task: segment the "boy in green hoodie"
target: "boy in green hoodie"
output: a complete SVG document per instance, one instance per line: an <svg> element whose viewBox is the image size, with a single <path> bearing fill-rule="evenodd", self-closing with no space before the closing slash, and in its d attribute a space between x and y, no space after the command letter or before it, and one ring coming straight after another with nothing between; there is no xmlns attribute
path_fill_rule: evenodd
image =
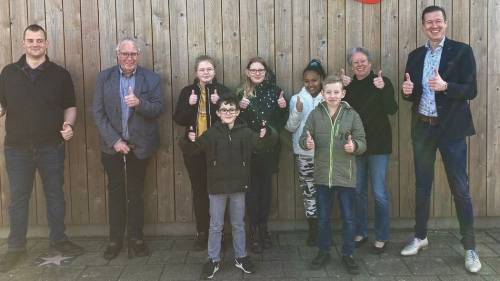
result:
<svg viewBox="0 0 500 281"><path fill-rule="evenodd" d="M330 218L333 195L337 193L340 206L343 230L342 262L350 274L359 274L359 267L353 258L355 229L354 213L356 177L355 155L362 154L366 149L366 140L362 122L357 112L347 103L342 101L345 94L341 78L334 76L329 76L324 80L322 94L325 101L319 104L309 115L299 142L302 148L307 150L314 149L314 182L317 192L317 199L319 207L318 230L318 242L319 252L310 265L314 269L318 269L328 263L330 256L331 237Z"/></svg>

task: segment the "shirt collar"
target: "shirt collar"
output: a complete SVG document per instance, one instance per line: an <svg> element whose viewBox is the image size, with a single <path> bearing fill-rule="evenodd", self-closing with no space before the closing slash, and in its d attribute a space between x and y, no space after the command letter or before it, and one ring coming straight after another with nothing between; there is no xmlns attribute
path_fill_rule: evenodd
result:
<svg viewBox="0 0 500 281"><path fill-rule="evenodd" d="M31 68L27 62L26 57L26 55L23 55L22 59L21 57L22 62L21 66L23 70L37 70L42 71L46 69L49 62L49 59L47 55L45 57L45 61L37 67L34 69Z"/></svg>
<svg viewBox="0 0 500 281"><path fill-rule="evenodd" d="M120 66L119 65L119 69L120 75L128 78L132 77L136 74L137 70L137 66L132 73L133 74L131 74L128 76L126 76Z"/></svg>
<svg viewBox="0 0 500 281"><path fill-rule="evenodd" d="M438 45L439 47L443 48L446 37L443 37L443 38ZM426 48L428 49L432 49L431 46L430 41L427 41L425 45Z"/></svg>

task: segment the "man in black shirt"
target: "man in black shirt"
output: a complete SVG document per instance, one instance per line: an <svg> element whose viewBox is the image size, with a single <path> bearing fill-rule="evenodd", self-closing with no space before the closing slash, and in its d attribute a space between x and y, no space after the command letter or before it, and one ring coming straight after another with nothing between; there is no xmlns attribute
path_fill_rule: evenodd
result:
<svg viewBox="0 0 500 281"><path fill-rule="evenodd" d="M83 254L83 248L69 241L65 233L64 219L65 215L65 205L63 188L64 176L65 142L73 138L73 127L76 117L76 111L74 89L70 75L65 69L49 60L46 54L48 44L45 30L37 25L30 25L24 31L23 46L25 53L18 62L7 65L0 74L0 116L6 115L5 157L6 167L10 185L10 229L7 252L0 262L0 272L10 271L26 254L26 239L29 211L29 202L32 191L35 172L37 168L41 176L47 204L47 218L50 231L50 250L59 252L67 256L77 256Z"/></svg>

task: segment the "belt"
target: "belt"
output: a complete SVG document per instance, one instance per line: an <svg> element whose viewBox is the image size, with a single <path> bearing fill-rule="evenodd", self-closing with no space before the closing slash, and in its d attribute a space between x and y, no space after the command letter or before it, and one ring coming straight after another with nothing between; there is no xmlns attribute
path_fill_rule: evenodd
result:
<svg viewBox="0 0 500 281"><path fill-rule="evenodd" d="M426 123L430 125L438 125L440 122L438 117L426 116L419 113L417 115L418 120L420 120L422 122Z"/></svg>

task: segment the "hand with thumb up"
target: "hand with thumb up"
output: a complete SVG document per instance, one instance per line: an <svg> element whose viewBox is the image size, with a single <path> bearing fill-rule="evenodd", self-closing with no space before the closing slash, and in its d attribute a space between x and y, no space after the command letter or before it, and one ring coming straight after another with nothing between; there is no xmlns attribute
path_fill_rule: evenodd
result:
<svg viewBox="0 0 500 281"><path fill-rule="evenodd" d="M193 126L190 126L188 132L188 139L192 142L194 142L196 138L196 134L193 128Z"/></svg>
<svg viewBox="0 0 500 281"><path fill-rule="evenodd" d="M378 75L373 79L373 83L375 87L379 89L383 89L385 86L385 84L382 75L382 70L379 70Z"/></svg>
<svg viewBox="0 0 500 281"><path fill-rule="evenodd" d="M346 87L352 82L352 78L346 75L345 76L345 71L342 67L340 70L340 77L342 81L343 86Z"/></svg>
<svg viewBox="0 0 500 281"><path fill-rule="evenodd" d="M283 109L286 108L286 101L284 97L284 93L285 92L281 91L280 95L277 101L278 102L278 106Z"/></svg>
<svg viewBox="0 0 500 281"><path fill-rule="evenodd" d="M198 99L198 97L195 93L194 89L193 89L189 98L189 104L191 105L195 105L197 103Z"/></svg>
<svg viewBox="0 0 500 281"><path fill-rule="evenodd" d="M217 89L214 89L214 92L210 95L210 99L212 104L217 104L217 103L220 98L220 96L218 94Z"/></svg>
<svg viewBox="0 0 500 281"><path fill-rule="evenodd" d="M411 95L413 92L414 85L412 81L411 80L409 73L405 73L405 80L402 84L402 90L404 95L407 96Z"/></svg>
<svg viewBox="0 0 500 281"><path fill-rule="evenodd" d="M300 96L297 95L296 104L295 108L297 112L302 112L303 110L303 104L300 99Z"/></svg>
<svg viewBox="0 0 500 281"><path fill-rule="evenodd" d="M310 131L306 131L307 136L306 141L306 145L307 149L309 149L310 150L315 148L315 144L313 139L310 133Z"/></svg>
<svg viewBox="0 0 500 281"><path fill-rule="evenodd" d="M348 135L346 145L345 143L344 148L345 152L349 153L353 153L355 149L355 147L354 143L352 139L352 135Z"/></svg>
<svg viewBox="0 0 500 281"><path fill-rule="evenodd" d="M434 76L432 77L428 80L428 84L430 89L436 92L440 92L448 90L447 89L447 84L441 77L439 73L437 68L435 68L434 71Z"/></svg>

